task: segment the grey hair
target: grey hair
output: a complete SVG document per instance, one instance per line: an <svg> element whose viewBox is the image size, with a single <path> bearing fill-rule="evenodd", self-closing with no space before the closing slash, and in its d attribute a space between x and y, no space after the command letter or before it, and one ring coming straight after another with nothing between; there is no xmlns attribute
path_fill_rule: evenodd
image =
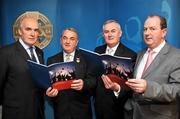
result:
<svg viewBox="0 0 180 119"><path fill-rule="evenodd" d="M66 30L71 31L75 33L76 33L78 39L78 33L76 29L71 27L68 28L66 28L62 31L61 36L62 38L62 36Z"/></svg>
<svg viewBox="0 0 180 119"><path fill-rule="evenodd" d="M111 23L116 23L117 24L119 29L121 30L121 25L115 20L111 19L106 21L105 21L103 25L103 31L105 26L105 25Z"/></svg>

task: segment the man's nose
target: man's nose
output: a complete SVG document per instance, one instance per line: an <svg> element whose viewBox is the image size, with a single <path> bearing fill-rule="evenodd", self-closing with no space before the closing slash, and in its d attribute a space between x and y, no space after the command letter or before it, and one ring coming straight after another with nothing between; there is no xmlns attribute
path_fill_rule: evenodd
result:
<svg viewBox="0 0 180 119"><path fill-rule="evenodd" d="M109 31L108 36L112 36L112 32L110 32Z"/></svg>
<svg viewBox="0 0 180 119"><path fill-rule="evenodd" d="M31 31L31 36L35 36L35 31Z"/></svg>
<svg viewBox="0 0 180 119"><path fill-rule="evenodd" d="M66 40L66 43L70 43L70 39L68 37Z"/></svg>
<svg viewBox="0 0 180 119"><path fill-rule="evenodd" d="M144 31L144 34L147 35L151 33L150 29L146 29L148 30Z"/></svg>

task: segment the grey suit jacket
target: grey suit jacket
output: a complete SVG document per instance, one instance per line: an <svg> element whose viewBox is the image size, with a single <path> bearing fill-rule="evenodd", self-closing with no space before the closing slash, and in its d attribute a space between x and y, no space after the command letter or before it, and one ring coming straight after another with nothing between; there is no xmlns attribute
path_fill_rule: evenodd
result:
<svg viewBox="0 0 180 119"><path fill-rule="evenodd" d="M151 64L142 77L143 80L144 78L147 82L147 88L144 94L133 93L132 98L131 98L126 102L125 107L126 111L125 116L126 118L141 119L178 119L179 115L178 104L177 96L180 91L180 50L175 48L173 48L166 43L166 44L155 58ZM135 75L138 66L146 50L146 49L141 52L138 55L135 67ZM129 117L129 114L133 115L131 116L133 117Z"/></svg>

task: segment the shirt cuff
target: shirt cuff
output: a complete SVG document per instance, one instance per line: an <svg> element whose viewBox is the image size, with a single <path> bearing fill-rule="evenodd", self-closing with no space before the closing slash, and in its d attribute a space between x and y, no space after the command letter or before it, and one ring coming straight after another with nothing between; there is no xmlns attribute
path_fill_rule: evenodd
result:
<svg viewBox="0 0 180 119"><path fill-rule="evenodd" d="M118 91L113 91L116 98L118 98L119 95L121 90L121 86Z"/></svg>

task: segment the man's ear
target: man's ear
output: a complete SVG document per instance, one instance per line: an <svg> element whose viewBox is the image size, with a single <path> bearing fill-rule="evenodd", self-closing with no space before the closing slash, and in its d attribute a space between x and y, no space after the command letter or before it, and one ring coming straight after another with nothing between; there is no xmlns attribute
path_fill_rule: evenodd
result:
<svg viewBox="0 0 180 119"><path fill-rule="evenodd" d="M78 44L79 40L77 40L76 46L78 46Z"/></svg>
<svg viewBox="0 0 180 119"><path fill-rule="evenodd" d="M22 34L22 32L19 27L18 32L18 33L21 37Z"/></svg>
<svg viewBox="0 0 180 119"><path fill-rule="evenodd" d="M166 28L164 29L163 30L163 36L162 36L164 39L167 33L167 30L169 29Z"/></svg>
<svg viewBox="0 0 180 119"><path fill-rule="evenodd" d="M122 31L120 31L119 35L120 39L122 35Z"/></svg>

